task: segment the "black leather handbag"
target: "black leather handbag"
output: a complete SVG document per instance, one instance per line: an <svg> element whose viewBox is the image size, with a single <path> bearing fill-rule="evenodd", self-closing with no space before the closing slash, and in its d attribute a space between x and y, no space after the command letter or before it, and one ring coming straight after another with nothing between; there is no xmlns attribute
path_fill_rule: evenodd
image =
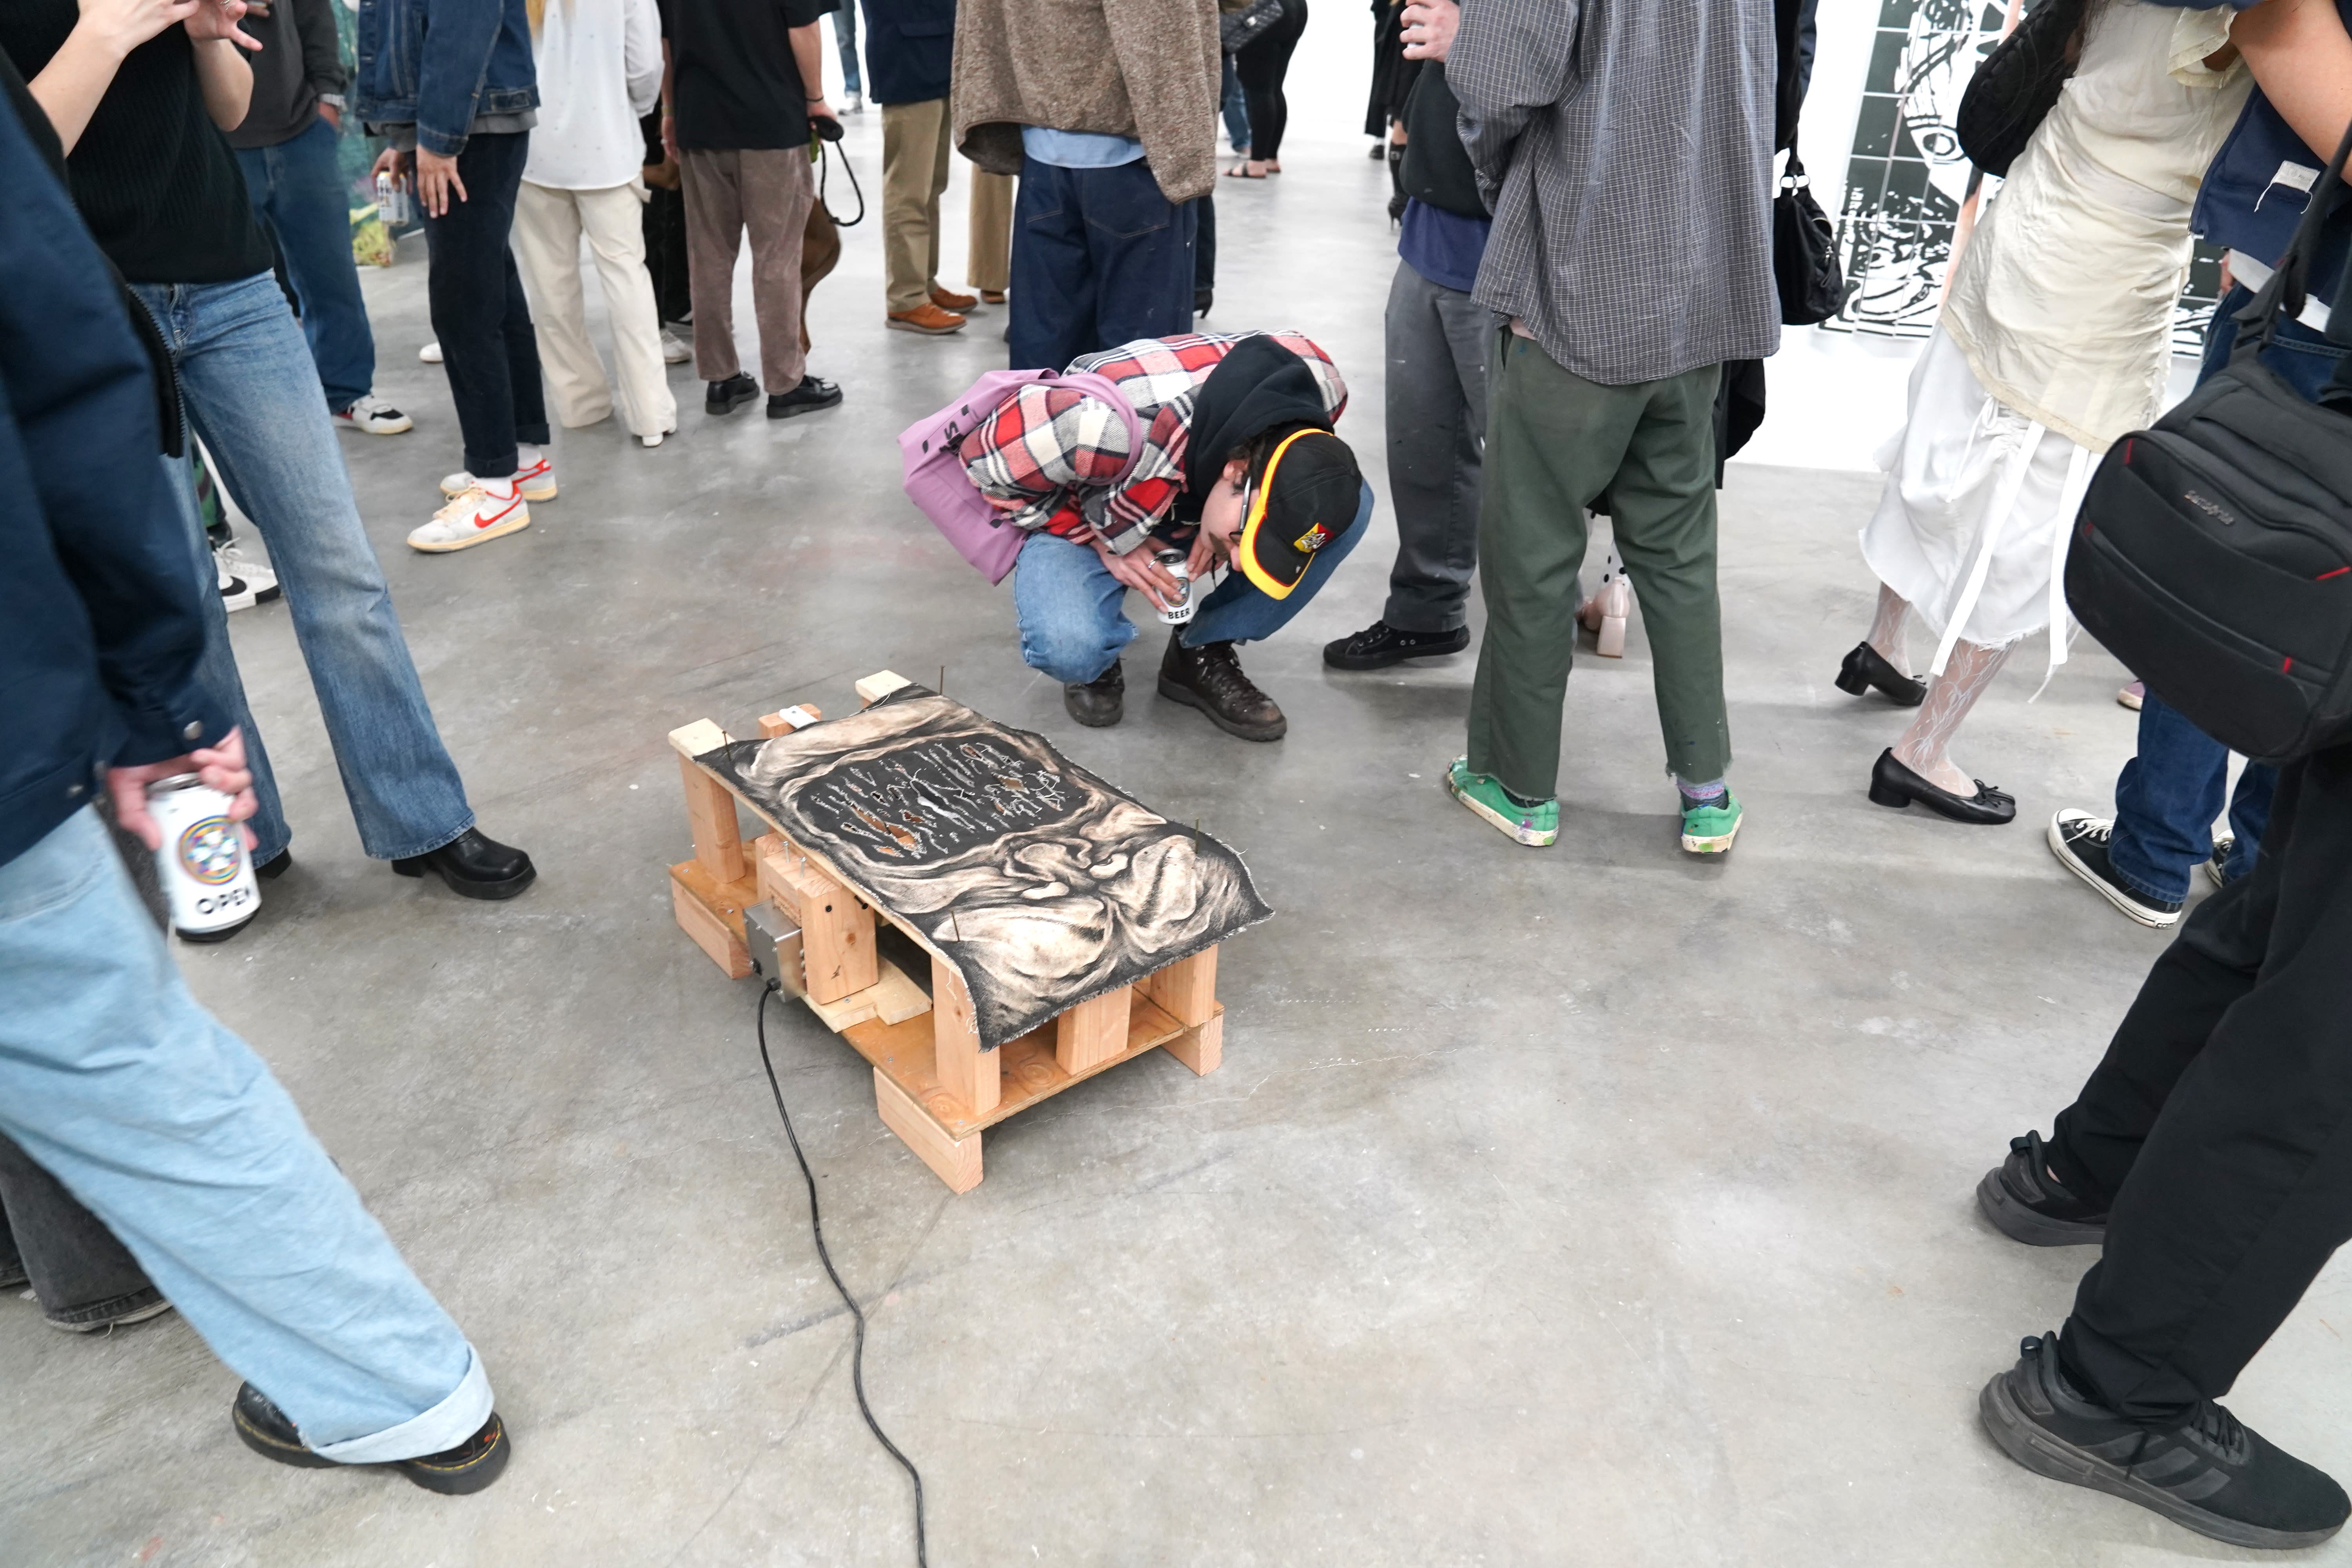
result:
<svg viewBox="0 0 2352 1568"><path fill-rule="evenodd" d="M2076 38L2086 15L2087 0L2042 0L2006 38L2000 41L1971 76L1955 117L1955 133L1973 165L1987 174L2003 178L2059 97L2075 68Z"/></svg>
<svg viewBox="0 0 2352 1568"><path fill-rule="evenodd" d="M1784 325L1811 325L1833 318L1844 304L1846 292L1833 227L1810 191L1810 182L1792 141L1773 206L1773 268Z"/></svg>
<svg viewBox="0 0 2352 1568"><path fill-rule="evenodd" d="M1282 17L1285 0L1255 0L1244 10L1220 13L1219 23L1221 50L1226 54L1236 54L1269 29Z"/></svg>
<svg viewBox="0 0 2352 1568"><path fill-rule="evenodd" d="M2080 623L2157 693L2212 738L2259 761L2284 762L2352 740L2352 412L2308 402L2258 360L2283 321L2299 313L2326 215L2338 200L2352 133L2348 129L2269 283L2237 317L2240 334L2230 363L2149 429L2126 435L2105 454L2074 525L2064 574L2068 601Z"/></svg>

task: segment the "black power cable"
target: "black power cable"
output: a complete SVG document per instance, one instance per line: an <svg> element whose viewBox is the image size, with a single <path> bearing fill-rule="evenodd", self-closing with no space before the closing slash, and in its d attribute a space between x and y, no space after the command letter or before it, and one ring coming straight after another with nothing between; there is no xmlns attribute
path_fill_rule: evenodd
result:
<svg viewBox="0 0 2352 1568"><path fill-rule="evenodd" d="M817 1252L828 1276L854 1319L853 1383L861 1416L880 1445L908 1475L913 1484L915 1543L919 1568L928 1568L925 1534L922 1482L919 1470L879 1426L870 1407L863 1384L862 1364L866 1326L866 1316L836 1269L824 1239L814 1177L785 1105L769 1052L764 1029L766 1001L782 989L774 979L765 982L754 1007L760 1053L775 1103L808 1191L812 1232Z"/></svg>

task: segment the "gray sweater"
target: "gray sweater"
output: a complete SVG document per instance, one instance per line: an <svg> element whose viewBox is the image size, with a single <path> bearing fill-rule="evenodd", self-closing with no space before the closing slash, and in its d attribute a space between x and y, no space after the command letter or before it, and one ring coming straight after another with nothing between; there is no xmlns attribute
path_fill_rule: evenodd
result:
<svg viewBox="0 0 2352 1568"><path fill-rule="evenodd" d="M1444 73L1461 105L1460 129L1495 219L1473 297L1521 322L1551 359L1571 373L1604 385L1635 384L1729 361L1765 358L1778 348L1780 321L1769 247L1777 58L1771 0L1465 0Z"/></svg>
<svg viewBox="0 0 2352 1568"><path fill-rule="evenodd" d="M246 55L255 78L247 117L227 139L237 149L257 149L279 144L310 128L321 96L341 97L347 86L332 6L338 0L274 0L267 17L249 11L241 24L243 30L264 44L262 50Z"/></svg>

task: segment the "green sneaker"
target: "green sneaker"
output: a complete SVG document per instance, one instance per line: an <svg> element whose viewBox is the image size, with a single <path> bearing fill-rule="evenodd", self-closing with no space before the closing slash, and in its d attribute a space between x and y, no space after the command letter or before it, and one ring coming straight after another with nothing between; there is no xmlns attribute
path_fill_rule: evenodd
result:
<svg viewBox="0 0 2352 1568"><path fill-rule="evenodd" d="M1446 786L1450 794L1471 810L1523 846L1538 848L1553 845L1558 837L1559 809L1556 799L1549 799L1531 806L1523 806L1512 799L1493 776L1470 772L1465 757L1454 759L1446 774Z"/></svg>
<svg viewBox="0 0 2352 1568"><path fill-rule="evenodd" d="M1697 854L1721 854L1729 852L1744 816L1737 799L1727 789L1719 802L1696 805L1685 800L1682 816L1681 848Z"/></svg>

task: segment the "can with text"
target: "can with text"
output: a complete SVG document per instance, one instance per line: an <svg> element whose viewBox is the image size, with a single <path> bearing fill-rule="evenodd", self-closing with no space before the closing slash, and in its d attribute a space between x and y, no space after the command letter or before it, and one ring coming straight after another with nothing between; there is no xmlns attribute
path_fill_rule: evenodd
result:
<svg viewBox="0 0 2352 1568"><path fill-rule="evenodd" d="M185 941L219 942L236 931L257 912L260 900L255 873L238 825L229 819L230 797L204 785L193 772L157 780L147 786L149 811L163 833L157 857L160 878L169 900L173 926Z"/></svg>
<svg viewBox="0 0 2352 1568"><path fill-rule="evenodd" d="M1186 625L1193 618L1195 608L1192 599L1189 557L1186 552L1171 549L1157 551L1156 562L1178 582L1180 595L1172 606L1159 603L1156 594L1151 596L1158 606L1158 618L1161 623L1175 626Z"/></svg>

